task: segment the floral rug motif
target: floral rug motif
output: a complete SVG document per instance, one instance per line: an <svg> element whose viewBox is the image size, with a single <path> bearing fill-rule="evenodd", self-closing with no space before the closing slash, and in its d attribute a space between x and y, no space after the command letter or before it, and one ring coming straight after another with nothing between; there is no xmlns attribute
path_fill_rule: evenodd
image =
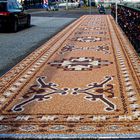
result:
<svg viewBox="0 0 140 140"><path fill-rule="evenodd" d="M0 138L81 138L114 138L118 137L125 138L140 138L140 60L133 47L116 24L111 16L107 15L87 15L80 18L67 27L44 44L14 67L8 72L0 78Z"/></svg>

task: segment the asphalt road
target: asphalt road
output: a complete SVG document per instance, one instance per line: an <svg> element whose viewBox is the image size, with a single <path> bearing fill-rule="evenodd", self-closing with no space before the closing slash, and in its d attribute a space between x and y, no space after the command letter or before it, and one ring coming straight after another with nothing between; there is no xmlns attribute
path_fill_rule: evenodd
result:
<svg viewBox="0 0 140 140"><path fill-rule="evenodd" d="M74 9L70 9L66 10L61 9L58 11L44 11L46 10L42 11L36 11L35 13L35 10L32 14L33 16L48 17L59 17L74 18L78 18L83 15L88 15L93 14L91 15L99 14L98 9L94 7L91 8L91 9L88 7L86 8L79 9L81 8ZM110 14L110 9L106 9L106 14Z"/></svg>
<svg viewBox="0 0 140 140"><path fill-rule="evenodd" d="M31 21L32 25L31 27L27 29L23 29L16 33L0 33L0 76L1 76L19 62L37 48L48 40L55 34L62 29L67 25L76 19L74 18L62 18L44 17L35 17L33 16Z"/></svg>
<svg viewBox="0 0 140 140"><path fill-rule="evenodd" d="M37 9L39 10L27 10L27 12L31 13L32 17L31 24L33 25L29 28L20 30L19 32L15 33L8 33L0 32L0 77L23 59L33 51L47 41L54 35L61 30L66 26L81 16L86 14L90 14L89 9L77 9L65 11L66 10L54 11L46 11L42 9ZM91 14L98 14L98 13L97 9L92 9Z"/></svg>

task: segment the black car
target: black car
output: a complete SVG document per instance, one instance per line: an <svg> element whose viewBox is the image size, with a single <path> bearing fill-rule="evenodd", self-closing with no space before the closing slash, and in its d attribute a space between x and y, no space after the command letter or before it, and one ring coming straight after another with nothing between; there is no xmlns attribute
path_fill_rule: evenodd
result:
<svg viewBox="0 0 140 140"><path fill-rule="evenodd" d="M0 0L0 28L9 29L13 32L17 32L20 25L24 26L23 25L27 27L31 26L30 25L31 19L31 15L23 11L25 10L23 8L18 1L14 0Z"/></svg>

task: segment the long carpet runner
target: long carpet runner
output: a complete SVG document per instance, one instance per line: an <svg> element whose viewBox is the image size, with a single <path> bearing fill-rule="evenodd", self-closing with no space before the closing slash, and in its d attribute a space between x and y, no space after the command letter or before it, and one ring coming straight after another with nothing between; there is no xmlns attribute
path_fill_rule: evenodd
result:
<svg viewBox="0 0 140 140"><path fill-rule="evenodd" d="M0 80L0 133L0 138L72 138L100 138L104 137L117 138L125 138L123 137L133 138L140 137L140 60L130 43L120 29L115 23L112 17L108 15L94 15L89 16L83 16L74 22L55 36L42 46L31 54L3 76Z"/></svg>

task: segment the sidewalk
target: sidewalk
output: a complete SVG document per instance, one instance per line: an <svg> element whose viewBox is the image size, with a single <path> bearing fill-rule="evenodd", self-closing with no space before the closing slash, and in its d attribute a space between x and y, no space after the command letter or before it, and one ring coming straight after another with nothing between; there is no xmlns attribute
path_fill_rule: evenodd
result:
<svg viewBox="0 0 140 140"><path fill-rule="evenodd" d="M33 138L44 139L53 138L62 139L83 138L94 138L98 139L102 138L106 139L121 138L140 138L140 122L139 118L140 114L140 94L140 90L140 72L139 65L140 61L135 51L114 20L110 15L84 15L53 37L3 76L0 80L0 107L1 111L0 124L0 138Z"/></svg>

